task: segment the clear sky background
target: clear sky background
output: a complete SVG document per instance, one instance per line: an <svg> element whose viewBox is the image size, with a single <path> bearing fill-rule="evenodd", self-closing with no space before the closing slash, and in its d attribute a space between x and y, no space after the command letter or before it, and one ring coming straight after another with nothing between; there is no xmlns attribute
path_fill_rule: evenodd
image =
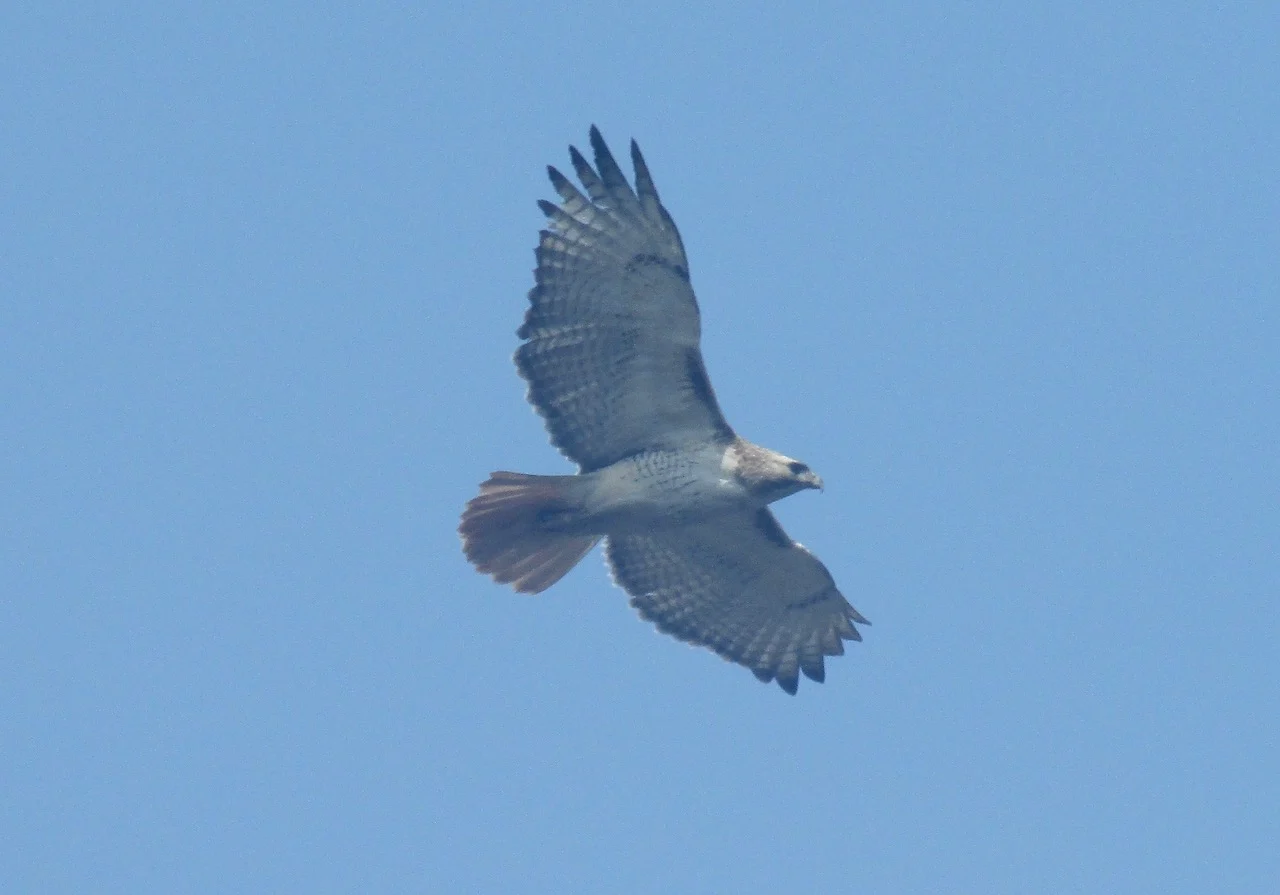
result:
<svg viewBox="0 0 1280 895"><path fill-rule="evenodd" d="M1280 8L1273 4L542 4L25 5L3 13L0 131L0 890L16 893L399 892L1269 892L1280 877L1280 187ZM828 484L776 506L788 533L814 550L873 628L794 698L639 621L595 555L543 596L519 596L470 570L454 533L460 508L491 469L565 473L511 364L552 164L596 122L620 153L637 136L686 243L703 312L705 359L727 417L743 435L809 462Z"/></svg>

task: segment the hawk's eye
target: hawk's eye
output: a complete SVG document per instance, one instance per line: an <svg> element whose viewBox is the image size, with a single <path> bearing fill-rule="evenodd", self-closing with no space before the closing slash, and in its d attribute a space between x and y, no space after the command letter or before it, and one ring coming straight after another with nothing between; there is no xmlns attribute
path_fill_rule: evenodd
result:
<svg viewBox="0 0 1280 895"><path fill-rule="evenodd" d="M794 475L800 475L809 472L809 469L806 464L797 461L793 461L788 464L789 471Z"/></svg>

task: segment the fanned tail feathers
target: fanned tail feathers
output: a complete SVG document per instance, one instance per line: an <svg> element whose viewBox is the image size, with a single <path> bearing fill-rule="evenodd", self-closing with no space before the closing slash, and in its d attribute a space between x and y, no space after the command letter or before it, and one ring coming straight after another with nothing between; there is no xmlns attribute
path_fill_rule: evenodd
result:
<svg viewBox="0 0 1280 895"><path fill-rule="evenodd" d="M480 494L468 503L459 526L465 555L478 570L492 576L497 583L510 584L519 592L540 593L568 573L600 540L599 536L566 534L553 528L548 522L575 510L570 491L577 476L544 476L498 471L480 486Z"/></svg>

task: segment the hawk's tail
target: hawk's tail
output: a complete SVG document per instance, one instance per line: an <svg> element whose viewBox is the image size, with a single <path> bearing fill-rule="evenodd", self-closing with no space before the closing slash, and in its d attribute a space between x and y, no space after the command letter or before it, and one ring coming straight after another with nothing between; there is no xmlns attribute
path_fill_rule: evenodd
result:
<svg viewBox="0 0 1280 895"><path fill-rule="evenodd" d="M545 476L498 471L480 486L480 494L467 504L459 528L466 557L479 571L491 575L498 583L511 583L518 592L538 593L548 588L571 570L600 539L599 535L566 534L555 529L554 521L576 512L571 490L578 480L578 476Z"/></svg>

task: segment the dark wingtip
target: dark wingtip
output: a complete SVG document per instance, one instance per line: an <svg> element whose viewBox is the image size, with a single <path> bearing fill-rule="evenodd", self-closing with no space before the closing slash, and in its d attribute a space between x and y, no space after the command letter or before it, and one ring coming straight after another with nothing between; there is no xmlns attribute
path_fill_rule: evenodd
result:
<svg viewBox="0 0 1280 895"><path fill-rule="evenodd" d="M647 172L647 165L637 141L633 138L630 142L630 153L633 165L637 170L643 170Z"/></svg>
<svg viewBox="0 0 1280 895"><path fill-rule="evenodd" d="M539 208L547 217L552 217L559 208L553 203L544 199L540 199L536 201Z"/></svg>
<svg viewBox="0 0 1280 895"><path fill-rule="evenodd" d="M820 659L816 665L808 666L802 666L802 670L808 678L818 683L824 682L825 678L825 666Z"/></svg>
<svg viewBox="0 0 1280 895"><path fill-rule="evenodd" d="M795 696L797 694L799 678L798 677L790 677L786 678L778 677L777 680L778 685L789 695Z"/></svg>
<svg viewBox="0 0 1280 895"><path fill-rule="evenodd" d="M646 163L636 140L632 139L630 143L631 158L635 174L637 195L641 197L644 202L650 200L660 203L657 191Z"/></svg>
<svg viewBox="0 0 1280 895"><path fill-rule="evenodd" d="M592 148L598 164L603 164L605 159L612 161L613 157L599 129L593 124L591 127L589 135Z"/></svg>

